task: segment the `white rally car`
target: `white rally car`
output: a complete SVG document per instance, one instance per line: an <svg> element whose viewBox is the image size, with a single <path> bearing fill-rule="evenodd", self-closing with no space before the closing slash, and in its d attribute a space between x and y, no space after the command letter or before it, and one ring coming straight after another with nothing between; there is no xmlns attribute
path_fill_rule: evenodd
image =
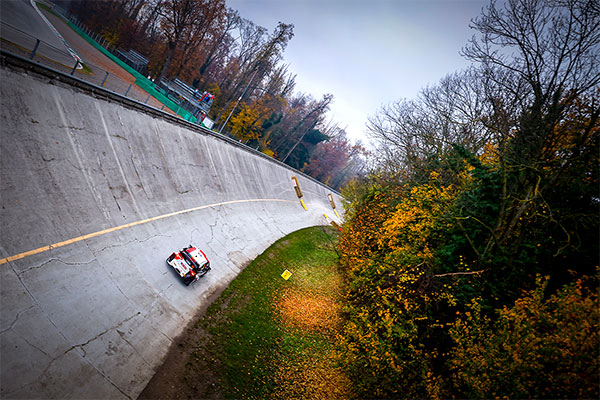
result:
<svg viewBox="0 0 600 400"><path fill-rule="evenodd" d="M189 285L194 282L207 273L210 269L210 263L204 252L191 245L178 252L172 253L166 260L167 264L173 268L179 275L185 284Z"/></svg>

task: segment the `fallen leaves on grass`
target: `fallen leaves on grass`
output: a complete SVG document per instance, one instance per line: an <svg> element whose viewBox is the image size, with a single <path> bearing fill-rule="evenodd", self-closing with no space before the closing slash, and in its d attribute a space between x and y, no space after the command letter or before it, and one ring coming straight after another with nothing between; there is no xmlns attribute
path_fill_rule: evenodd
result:
<svg viewBox="0 0 600 400"><path fill-rule="evenodd" d="M305 353L295 359L278 365L276 376L276 389L272 394L272 398L277 399L346 399L354 397L350 391L351 383L349 379L340 368L336 366L335 358L332 353L327 353L318 355Z"/></svg>
<svg viewBox="0 0 600 400"><path fill-rule="evenodd" d="M279 399L302 398L311 399L345 399L353 397L351 390L352 384L339 365L339 355L336 349L336 337L342 322L340 301L341 277L335 273L319 274L302 271L296 274L296 279L292 285L280 293L275 302L282 324L282 328L298 345L292 353L281 354L277 362L277 368L274 378L276 390L272 393L272 398Z"/></svg>
<svg viewBox="0 0 600 400"><path fill-rule="evenodd" d="M324 333L328 333L337 328L340 322L339 306L332 297L313 293L294 290L284 293L278 301L277 306L281 314L283 323L303 329L316 330Z"/></svg>

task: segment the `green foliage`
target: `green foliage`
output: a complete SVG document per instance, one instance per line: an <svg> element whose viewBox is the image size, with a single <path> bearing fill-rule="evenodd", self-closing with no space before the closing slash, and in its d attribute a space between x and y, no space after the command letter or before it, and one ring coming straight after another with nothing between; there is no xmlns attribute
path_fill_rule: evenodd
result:
<svg viewBox="0 0 600 400"><path fill-rule="evenodd" d="M329 139L329 136L328 136L317 129L312 129L307 132L307 133L303 139L306 142L315 145L318 143Z"/></svg>
<svg viewBox="0 0 600 400"><path fill-rule="evenodd" d="M494 321L483 314L479 303L475 300L470 307L452 326L450 333L456 344L448 361L451 367L453 392L459 397L470 398L500 397L517 398L598 398L600 394L598 385L600 346L600 310L597 293L584 286L590 284L590 280L578 280L546 298L548 279L537 278L535 288L518 299L512 307L505 307L499 311L498 319Z"/></svg>
<svg viewBox="0 0 600 400"><path fill-rule="evenodd" d="M536 179L523 185L524 173L520 168L505 162L500 149L490 145L478 156L460 146L455 146L437 161L431 158L422 164L418 172L400 182L371 180L353 183L346 190L351 198L339 247L347 277L347 324L341 339L347 351L348 370L361 396L394 397L596 397L598 390L597 380L599 361L596 353L572 356L576 348L598 346L598 305L596 296L573 280L594 270L598 253L597 197L585 182L598 182L597 165L574 163L563 170L569 179L562 179L553 168L539 170ZM573 143L558 135L553 152L554 158ZM590 141L579 149L581 157L592 159L597 143ZM555 362L559 349L573 361ZM584 114L578 129L589 129ZM548 277L543 286L535 277L541 274ZM554 128L567 134L563 123ZM569 381L578 382L577 387L569 389ZM587 281L596 289L597 281Z"/></svg>
<svg viewBox="0 0 600 400"><path fill-rule="evenodd" d="M363 194L350 214L351 218L345 224L339 247L342 253L342 261L347 268L348 284L346 296L348 303L347 313L348 321L343 336L347 359L352 361L348 368L360 396L393 397L429 397L436 391L437 384L433 373L439 350L425 345L430 342L439 344L440 310L449 310L456 302L447 285L435 283L429 278L435 268L432 251L440 239L439 235L447 225L446 215L454 200L454 188L441 184L438 174L432 173L427 183L410 187L406 185L374 186Z"/></svg>
<svg viewBox="0 0 600 400"><path fill-rule="evenodd" d="M308 163L310 156L310 147L306 145L301 141L296 147L292 153L288 157L286 163L292 167L300 170Z"/></svg>

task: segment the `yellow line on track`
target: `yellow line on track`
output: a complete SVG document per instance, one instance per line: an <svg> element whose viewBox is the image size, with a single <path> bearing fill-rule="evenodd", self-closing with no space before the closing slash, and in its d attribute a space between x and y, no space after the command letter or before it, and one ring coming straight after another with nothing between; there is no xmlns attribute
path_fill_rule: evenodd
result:
<svg viewBox="0 0 600 400"><path fill-rule="evenodd" d="M307 208L303 200L301 199L300 198L300 202L304 209L307 210Z"/></svg>
<svg viewBox="0 0 600 400"><path fill-rule="evenodd" d="M98 236L143 224L154 221L183 214L208 208L232 204L255 202L288 202L293 203L294 201L278 199L250 199L246 200L236 200L217 203L191 208L154 217L110 228L84 235L28 251L8 257L0 259L0 265L12 261L20 259L56 248L64 246Z"/></svg>

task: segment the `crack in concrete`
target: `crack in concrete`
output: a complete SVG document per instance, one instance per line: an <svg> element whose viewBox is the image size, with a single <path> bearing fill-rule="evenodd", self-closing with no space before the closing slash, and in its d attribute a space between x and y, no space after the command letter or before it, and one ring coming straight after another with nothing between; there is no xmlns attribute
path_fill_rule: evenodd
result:
<svg viewBox="0 0 600 400"><path fill-rule="evenodd" d="M1 334L10 330L11 330L18 320L21 314L35 307L35 305L31 305L31 306L18 312L15 317L15 318L8 328L4 329L5 330L0 331L0 335Z"/></svg>
<svg viewBox="0 0 600 400"><path fill-rule="evenodd" d="M138 312L131 316L123 320L115 326L107 329L85 342L81 344L75 345L70 348L62 354L64 355L68 352L73 349L79 348L84 353L83 356L85 358L87 354L84 348L86 346L113 330L116 330L129 321L142 313L138 311Z"/></svg>
<svg viewBox="0 0 600 400"><path fill-rule="evenodd" d="M51 359L52 358L50 354L47 353L43 350L29 341L25 336L21 336L20 338L24 340L27 344L39 351L49 358Z"/></svg>
<svg viewBox="0 0 600 400"><path fill-rule="evenodd" d="M145 217L138 205L135 198L132 193L129 182L128 182L123 163L120 160L116 149L111 139L111 135L109 132L108 126L105 120L99 105L97 103L96 105L98 109L101 123L105 134L108 140L109 145L113 153L115 162L120 174L120 178L121 178L125 186L125 191L128 195L134 210L136 214L140 217ZM126 140L129 150L130 154L136 154L132 150L130 143Z"/></svg>
<svg viewBox="0 0 600 400"><path fill-rule="evenodd" d="M194 232L199 232L201 231L197 228L195 228L191 231L190 236L189 244L190 242L190 244L194 243L193 238Z"/></svg>
<svg viewBox="0 0 600 400"><path fill-rule="evenodd" d="M159 234L155 234L157 235L152 235L148 237L147 238L142 240L137 239L135 240L139 243L143 243L147 241L158 237L162 237L171 238L172 236L173 235Z"/></svg>
<svg viewBox="0 0 600 400"><path fill-rule="evenodd" d="M101 371L92 363L88 360L84 358L85 361L95 370L108 382L122 394L127 398L131 400L133 399L133 397L124 392L122 389L107 376Z"/></svg>
<svg viewBox="0 0 600 400"><path fill-rule="evenodd" d="M137 243L140 244L148 241L155 238L160 237L164 237L168 238L172 237L171 235L161 234L157 234L155 235L151 235L145 238L146 239L141 239L135 238L126 242L108 245L100 249L94 250L90 249L95 256L99 253L103 252L106 250L129 245L133 243Z"/></svg>
<svg viewBox="0 0 600 400"><path fill-rule="evenodd" d="M27 286L26 286L21 277L14 269L14 268L11 262L10 264L12 268L20 283L24 289L28 294L32 300L34 304L34 306L38 307L42 313L47 319L54 327L67 343L69 342L65 335L62 332L54 322L43 310L38 301L33 295Z"/></svg>
<svg viewBox="0 0 600 400"><path fill-rule="evenodd" d="M119 212L122 212L122 210L115 195L113 194L112 194L116 204L119 210Z"/></svg>
<svg viewBox="0 0 600 400"><path fill-rule="evenodd" d="M136 308L135 306L135 302L126 294L125 294L121 288L112 277L110 273L107 271L106 270L102 264L102 268L105 272L108 277L115 286L120 293L122 294L125 299L131 303L134 308Z"/></svg>
<svg viewBox="0 0 600 400"><path fill-rule="evenodd" d="M60 336L64 339L65 343L69 343L68 338L64 334L58 327L54 321L44 311L42 307L40 307L39 301L33 295L29 289L25 284L22 278L15 269L14 265L11 262L10 265L18 279L21 285L28 294L34 304L32 307L37 307L49 322L56 330ZM41 377L45 375L53 363L60 357L66 354L71 348L63 353L63 354L56 357L51 360L48 365L40 376ZM15 390L17 392L22 389L31 385L31 382L29 382ZM123 392L111 382L107 379L114 386L121 392ZM24 341L31 345L27 340ZM123 393L125 396L130 397Z"/></svg>
<svg viewBox="0 0 600 400"><path fill-rule="evenodd" d="M152 365L152 363L145 359L143 355L139 352L135 346L125 338L125 332L123 332L117 329L116 331L124 342L128 344L143 361L148 365Z"/></svg>
<svg viewBox="0 0 600 400"><path fill-rule="evenodd" d="M155 330L163 336L169 341L169 346L173 344L174 343L174 339L168 335L160 329L155 327L152 328Z"/></svg>
<svg viewBox="0 0 600 400"><path fill-rule="evenodd" d="M162 300L162 298L163 294L173 286L173 282L167 286L167 287L160 291L156 294L154 299L149 308L150 310L154 309L155 305L160 301ZM143 316L148 322L152 327L154 329L166 338L169 342L171 345L174 341L174 339L172 338L160 329L156 327L148 320L146 316ZM183 317L176 309L175 311L179 316L183 318ZM166 273L169 271L165 272Z"/></svg>
<svg viewBox="0 0 600 400"><path fill-rule="evenodd" d="M84 131L87 129L84 127L79 127L68 125L62 125L58 124L57 127L58 128L65 128L70 130L79 131Z"/></svg>
<svg viewBox="0 0 600 400"><path fill-rule="evenodd" d="M207 245L210 245L213 241L215 239L214 230L218 224L220 217L220 212L222 208L221 204L219 206L215 208L216 214L214 224L207 224L209 225L211 234L210 235L210 239L207 243Z"/></svg>
<svg viewBox="0 0 600 400"><path fill-rule="evenodd" d="M103 252L106 250L129 245L136 242L138 240L136 239L132 239L132 240L122 243L120 243L108 245L100 249L96 250L92 250L90 249L95 256L99 253Z"/></svg>
<svg viewBox="0 0 600 400"><path fill-rule="evenodd" d="M121 294L133 307L135 310L136 303L126 295L123 291L117 282L113 279L112 274L108 271L107 271L102 262L98 261L100 265L100 266L108 278ZM94 256L97 261L98 259L97 253L92 250L87 242L86 241L86 245L88 249ZM111 246L107 246L105 249L109 247Z"/></svg>
<svg viewBox="0 0 600 400"><path fill-rule="evenodd" d="M132 152L131 160L135 173L139 181L139 185L138 184L134 185L136 186L141 187L147 199L150 200L152 199L146 191L143 180L138 170L138 168L135 161L133 153Z"/></svg>
<svg viewBox="0 0 600 400"><path fill-rule="evenodd" d="M60 355L52 359L42 373L41 372L40 378L45 376L48 372L48 371L56 361L63 357L68 353L76 349L83 360L83 361L93 368L101 376L111 385L128 399L132 399L133 398L126 393L97 367L92 363L89 359L85 358L85 351L77 346L73 346ZM26 384L17 390L19 390L31 384ZM84 354L80 354L82 350Z"/></svg>
<svg viewBox="0 0 600 400"><path fill-rule="evenodd" d="M70 352L74 350L78 351L84 361L100 374L108 382L127 398L131 399L133 398L126 393L88 359L86 357L87 353L84 348L92 342L98 339L112 330L116 330L132 319L141 314L140 311L130 317L125 319L115 326L108 329L96 335L96 336L81 344L74 345L70 347L61 354L51 359L50 361L39 377L44 377L55 362ZM48 355L40 349L44 354ZM22 387L29 386L27 384ZM62 332L59 331L63 337ZM27 343L31 344L26 340ZM32 346L36 348L38 347Z"/></svg>
<svg viewBox="0 0 600 400"><path fill-rule="evenodd" d="M162 300L163 294L174 285L171 282L167 287L162 290L159 291L155 296L155 298L151 304L150 309L152 309L159 300Z"/></svg>
<svg viewBox="0 0 600 400"><path fill-rule="evenodd" d="M58 258L50 258L39 265L30 267L24 270L17 274L19 276L29 271L42 268L46 265L54 261L57 261L65 265L86 265L91 263L96 259L94 258L88 261L82 262L67 262Z"/></svg>
<svg viewBox="0 0 600 400"><path fill-rule="evenodd" d="M282 235L283 233L284 232L279 229L278 225L273 222L272 218L267 217L268 212L264 206L262 206L262 213L257 213L256 215L258 219L262 222L264 226L271 228L276 227ZM268 220L266 219L262 219L264 214L264 218L268 218Z"/></svg>

